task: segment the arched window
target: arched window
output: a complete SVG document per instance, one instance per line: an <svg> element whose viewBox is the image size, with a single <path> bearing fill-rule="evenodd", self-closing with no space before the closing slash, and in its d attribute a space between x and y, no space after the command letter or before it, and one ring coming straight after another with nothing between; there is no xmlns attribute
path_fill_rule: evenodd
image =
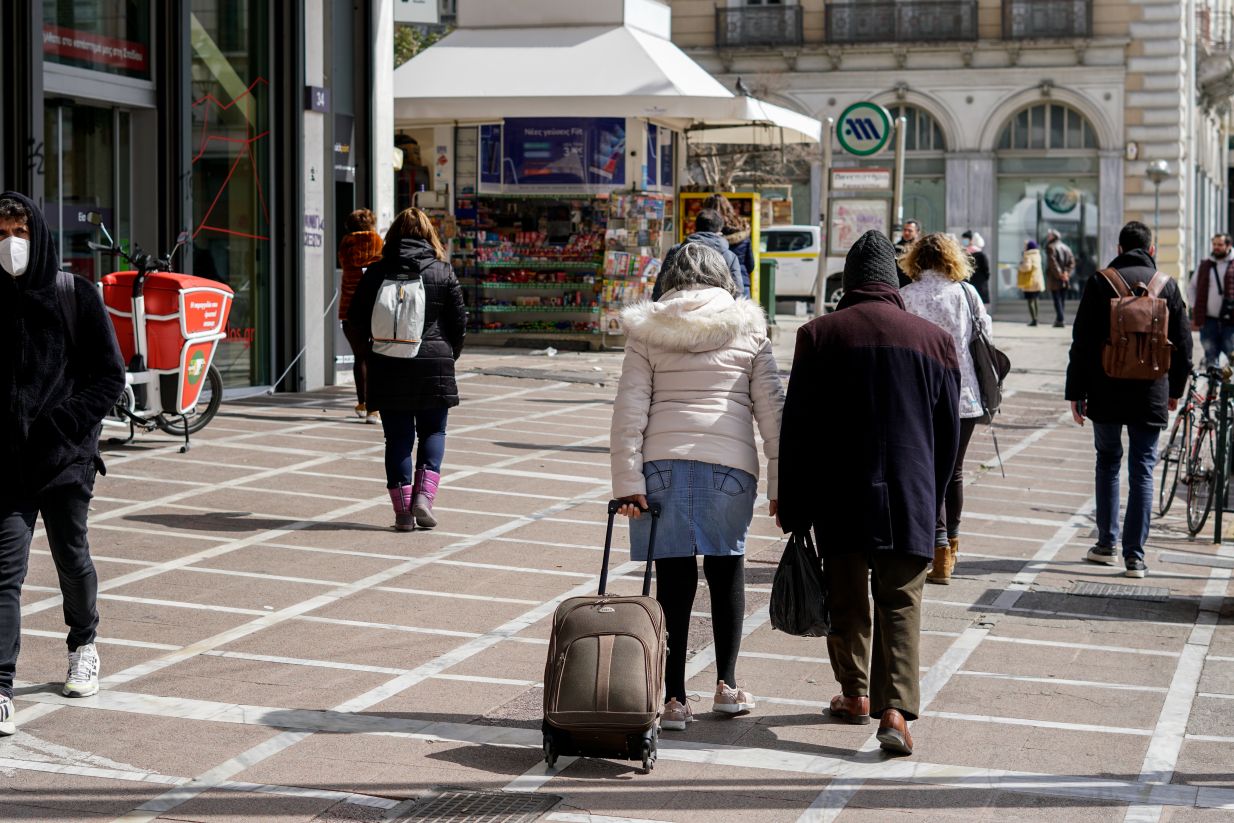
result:
<svg viewBox="0 0 1234 823"><path fill-rule="evenodd" d="M946 148L943 133L936 120L925 110L912 105L899 104L887 107L893 118L906 117L905 150L909 152L924 151L943 152Z"/></svg>
<svg viewBox="0 0 1234 823"><path fill-rule="evenodd" d="M1097 143L1094 129L1084 116L1072 108L1056 103L1049 104L1043 103L1020 111L1007 122L997 144L999 150L1072 150L1097 149Z"/></svg>

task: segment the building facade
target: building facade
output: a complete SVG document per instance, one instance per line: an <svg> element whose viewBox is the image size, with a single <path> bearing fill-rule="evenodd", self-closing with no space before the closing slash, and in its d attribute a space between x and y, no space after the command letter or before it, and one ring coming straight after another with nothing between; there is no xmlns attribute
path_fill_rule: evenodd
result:
<svg viewBox="0 0 1234 823"><path fill-rule="evenodd" d="M981 231L997 270L995 294L1013 298L1015 267L1026 239L1041 240L1049 228L1058 229L1079 257L1081 281L1114 255L1120 225L1133 218L1159 228L1159 265L1172 276L1185 276L1207 252L1209 235L1229 228L1228 114L1232 80L1230 0L814 0L672 0L675 43L731 86L739 76L754 93L819 118L836 117L851 103L870 99L907 118L905 218L917 218L927 231ZM890 156L861 161L836 150L835 165L889 165ZM1150 162L1164 159L1171 173L1156 187L1147 175Z"/></svg>
<svg viewBox="0 0 1234 823"><path fill-rule="evenodd" d="M392 73L393 0L13 0L0 7L0 108L4 113L0 186L23 191L41 204L66 269L95 280L120 264L87 248L95 233L85 214L98 210L120 244L164 253L185 230L192 241L175 262L175 269L227 283L236 293L226 339L215 359L229 386L270 386L290 367L280 390L308 390L334 381L334 319L327 307L334 296L336 235L343 215L357 206L371 206L386 226L392 218L393 188L389 79Z"/></svg>

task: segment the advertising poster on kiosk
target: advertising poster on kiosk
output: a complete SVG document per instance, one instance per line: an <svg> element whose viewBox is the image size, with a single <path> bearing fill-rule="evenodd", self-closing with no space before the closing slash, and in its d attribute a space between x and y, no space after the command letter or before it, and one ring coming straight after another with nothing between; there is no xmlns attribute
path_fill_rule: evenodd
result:
<svg viewBox="0 0 1234 823"><path fill-rule="evenodd" d="M503 182L507 185L608 186L626 184L625 154L626 138L624 118L554 118L550 120L525 118L505 119L503 131Z"/></svg>

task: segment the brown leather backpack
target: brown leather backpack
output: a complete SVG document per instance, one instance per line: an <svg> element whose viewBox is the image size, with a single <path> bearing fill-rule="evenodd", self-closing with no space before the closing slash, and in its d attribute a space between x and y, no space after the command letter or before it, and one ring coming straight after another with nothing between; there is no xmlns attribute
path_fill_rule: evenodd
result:
<svg viewBox="0 0 1234 823"><path fill-rule="evenodd" d="M1147 285L1141 284L1131 287L1117 270L1108 268L1098 272L1117 294L1110 302L1110 322L1109 337L1102 354L1102 363L1106 375L1115 379L1154 381L1166 376L1169 369L1173 346L1168 338L1168 302L1159 296L1170 278L1158 270Z"/></svg>

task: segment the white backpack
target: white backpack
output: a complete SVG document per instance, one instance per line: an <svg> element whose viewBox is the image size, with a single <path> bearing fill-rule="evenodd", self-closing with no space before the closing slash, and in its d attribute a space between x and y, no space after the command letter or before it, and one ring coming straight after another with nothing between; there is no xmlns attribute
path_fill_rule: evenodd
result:
<svg viewBox="0 0 1234 823"><path fill-rule="evenodd" d="M371 318L371 333L374 352L389 357L409 359L416 357L420 348L425 320L425 308L426 302L424 285L421 277L411 278L395 275L383 280L374 303Z"/></svg>

